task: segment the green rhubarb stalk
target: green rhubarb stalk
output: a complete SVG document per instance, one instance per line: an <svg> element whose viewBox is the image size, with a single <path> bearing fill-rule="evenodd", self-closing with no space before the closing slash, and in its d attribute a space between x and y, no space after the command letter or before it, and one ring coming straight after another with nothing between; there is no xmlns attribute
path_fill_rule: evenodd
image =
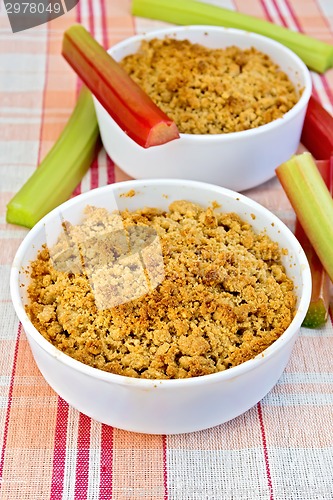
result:
<svg viewBox="0 0 333 500"><path fill-rule="evenodd" d="M100 145L99 130L92 97L87 88L83 87L81 91L76 105L64 129L56 142L39 166L8 204L6 218L7 222L31 228L45 215L50 211L68 199L90 166L92 161L96 155Z"/></svg>
<svg viewBox="0 0 333 500"><path fill-rule="evenodd" d="M303 322L303 326L310 328L319 328L327 321L330 301L330 280L317 255L311 243L305 233L298 219L296 219L295 235L300 243L307 257L310 267L312 279L312 291L310 304L307 313ZM330 192L333 196L333 157L329 160L317 161L316 165Z"/></svg>
<svg viewBox="0 0 333 500"><path fill-rule="evenodd" d="M175 24L186 25L196 24L203 25L212 25L236 28L257 33L269 37L278 41L293 50L304 62L310 69L322 73L333 66L333 45L324 42L267 21L256 18L252 16L216 6L192 0L132 0L132 14L138 16L159 20Z"/></svg>
<svg viewBox="0 0 333 500"><path fill-rule="evenodd" d="M282 164L276 169L276 173L293 207L297 217L312 245L322 264L330 278L333 282L333 202L331 194L318 170L313 157L309 151L301 154L294 156L286 162Z"/></svg>
<svg viewBox="0 0 333 500"><path fill-rule="evenodd" d="M65 31L63 40L62 53L65 58L121 129L138 144L146 148L162 144L180 137L175 124L130 77L118 62L113 59L105 50L89 33L82 25L74 25Z"/></svg>

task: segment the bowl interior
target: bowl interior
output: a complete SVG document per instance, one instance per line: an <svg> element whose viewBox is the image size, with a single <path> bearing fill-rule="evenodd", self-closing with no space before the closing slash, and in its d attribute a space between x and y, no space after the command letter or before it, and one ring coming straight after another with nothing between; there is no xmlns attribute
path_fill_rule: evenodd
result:
<svg viewBox="0 0 333 500"><path fill-rule="evenodd" d="M117 60L137 51L143 38L166 37L185 39L212 47L221 47L233 45L245 48L254 46L267 54L287 73L297 89L303 89L299 101L286 113L280 118L256 128L225 134L180 134L180 138L155 147L143 148L132 139L116 123L96 98L94 98L96 112L103 144L109 155L118 166L131 177L144 179L163 178L172 178L189 179L217 184L238 191L250 189L266 181L274 176L276 167L296 152L298 146L307 105L312 89L310 73L299 57L287 48L271 39L252 33L228 28L208 26L184 26L164 29L129 38L113 46L108 52Z"/></svg>
<svg viewBox="0 0 333 500"><path fill-rule="evenodd" d="M288 76L294 84L297 91L304 90L299 102L307 101L311 92L311 80L309 72L306 66L298 56L286 47L279 43L267 37L253 33L237 29L208 26L183 26L158 30L128 38L109 49L109 53L118 61L130 54L137 52L143 39L148 40L155 38L163 38L167 37L182 40L187 39L193 43L198 43L209 48L223 48L234 45L242 49L253 47L269 55L272 59Z"/></svg>
<svg viewBox="0 0 333 500"><path fill-rule="evenodd" d="M115 184L96 189L72 199L57 208L41 220L28 234L19 249L13 263L11 277L11 290L12 298L17 314L27 332L40 344L54 356L59 357L59 352L40 335L30 322L25 312L24 306L27 302L26 289L30 279L27 269L43 244L53 245L62 230L62 221L67 220L74 224L80 221L84 207L88 204L113 210L122 210L126 208L132 210L148 206L166 209L172 201L184 199L206 206L216 201L220 206L219 210L226 212L232 211L237 213L257 231L264 231L283 248L289 251L283 258L288 276L293 279L298 300L297 312L293 321L281 338L269 348L274 350L283 336L293 336L298 329L306 313L310 298L311 288L311 280L309 268L304 252L296 239L289 229L273 214L252 200L238 193L216 186L198 182L167 179L168 180L131 181ZM230 371L236 371L241 365L220 374L223 378ZM130 190L135 190L134 196L127 196ZM103 377L115 376L104 372ZM96 372L100 370L91 369ZM76 362L77 366L81 364Z"/></svg>

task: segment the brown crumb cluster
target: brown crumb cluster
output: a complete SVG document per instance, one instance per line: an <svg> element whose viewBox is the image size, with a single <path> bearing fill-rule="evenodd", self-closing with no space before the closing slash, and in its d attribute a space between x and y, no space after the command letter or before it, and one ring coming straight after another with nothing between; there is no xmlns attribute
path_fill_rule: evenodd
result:
<svg viewBox="0 0 333 500"><path fill-rule="evenodd" d="M111 213L104 209L87 206L82 223L76 225L64 224L64 231L56 245L50 249L44 246L31 266L31 282L28 289L29 299L27 311L33 323L43 336L63 352L84 363L106 371L127 376L154 379L169 379L194 377L218 372L237 365L259 354L281 335L293 319L296 301L292 281L287 277L281 261L282 249L264 233L258 234L235 213L220 213L213 207L204 208L185 200L172 202L167 213L150 207L133 212Z"/></svg>
<svg viewBox="0 0 333 500"><path fill-rule="evenodd" d="M210 49L198 44L193 44L187 40L177 40L170 38L142 41L141 49L136 53L125 57L121 62L126 71L164 112L176 123L181 133L196 134L215 134L235 132L259 127L281 117L297 103L299 95L289 78L267 55L253 48L243 50L233 45L224 49Z"/></svg>

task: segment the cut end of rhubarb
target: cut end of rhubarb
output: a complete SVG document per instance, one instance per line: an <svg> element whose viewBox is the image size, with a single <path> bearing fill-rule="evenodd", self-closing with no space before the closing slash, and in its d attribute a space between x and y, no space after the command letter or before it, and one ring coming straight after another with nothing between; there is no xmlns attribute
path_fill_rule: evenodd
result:
<svg viewBox="0 0 333 500"><path fill-rule="evenodd" d="M167 123L165 122L161 122L156 125L151 129L146 141L144 145L145 148L156 146L172 141L180 137L178 129L174 122Z"/></svg>
<svg viewBox="0 0 333 500"><path fill-rule="evenodd" d="M7 204L6 221L7 223L22 226L31 229L38 221L38 219L34 218L31 212L23 207L13 199Z"/></svg>
<svg viewBox="0 0 333 500"><path fill-rule="evenodd" d="M308 310L305 318L302 324L303 327L312 328L318 328L322 326L326 323L328 315L328 311L325 305L323 300L321 299L316 302L312 302Z"/></svg>

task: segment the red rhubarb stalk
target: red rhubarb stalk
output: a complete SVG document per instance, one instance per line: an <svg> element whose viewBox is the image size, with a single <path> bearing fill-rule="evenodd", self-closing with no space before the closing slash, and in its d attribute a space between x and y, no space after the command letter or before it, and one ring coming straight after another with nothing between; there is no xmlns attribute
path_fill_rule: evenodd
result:
<svg viewBox="0 0 333 500"><path fill-rule="evenodd" d="M318 160L324 160L331 157L333 153L333 116L322 106L318 100L311 96L308 105L302 132L301 141L310 153Z"/></svg>
<svg viewBox="0 0 333 500"><path fill-rule="evenodd" d="M130 77L126 72L88 32L82 25L74 25L65 31L61 53L90 90L116 122L125 132L131 138L140 145L146 148L166 143L179 137L178 129L175 124Z"/></svg>
<svg viewBox="0 0 333 500"><path fill-rule="evenodd" d="M302 325L309 328L318 328L324 324L328 317L330 298L330 279L322 265L311 243L305 233L298 218L296 220L295 235L304 249L306 255L310 266L312 279L312 291L310 304L305 318ZM333 157L329 160L316 161L316 165L330 192L333 196Z"/></svg>

